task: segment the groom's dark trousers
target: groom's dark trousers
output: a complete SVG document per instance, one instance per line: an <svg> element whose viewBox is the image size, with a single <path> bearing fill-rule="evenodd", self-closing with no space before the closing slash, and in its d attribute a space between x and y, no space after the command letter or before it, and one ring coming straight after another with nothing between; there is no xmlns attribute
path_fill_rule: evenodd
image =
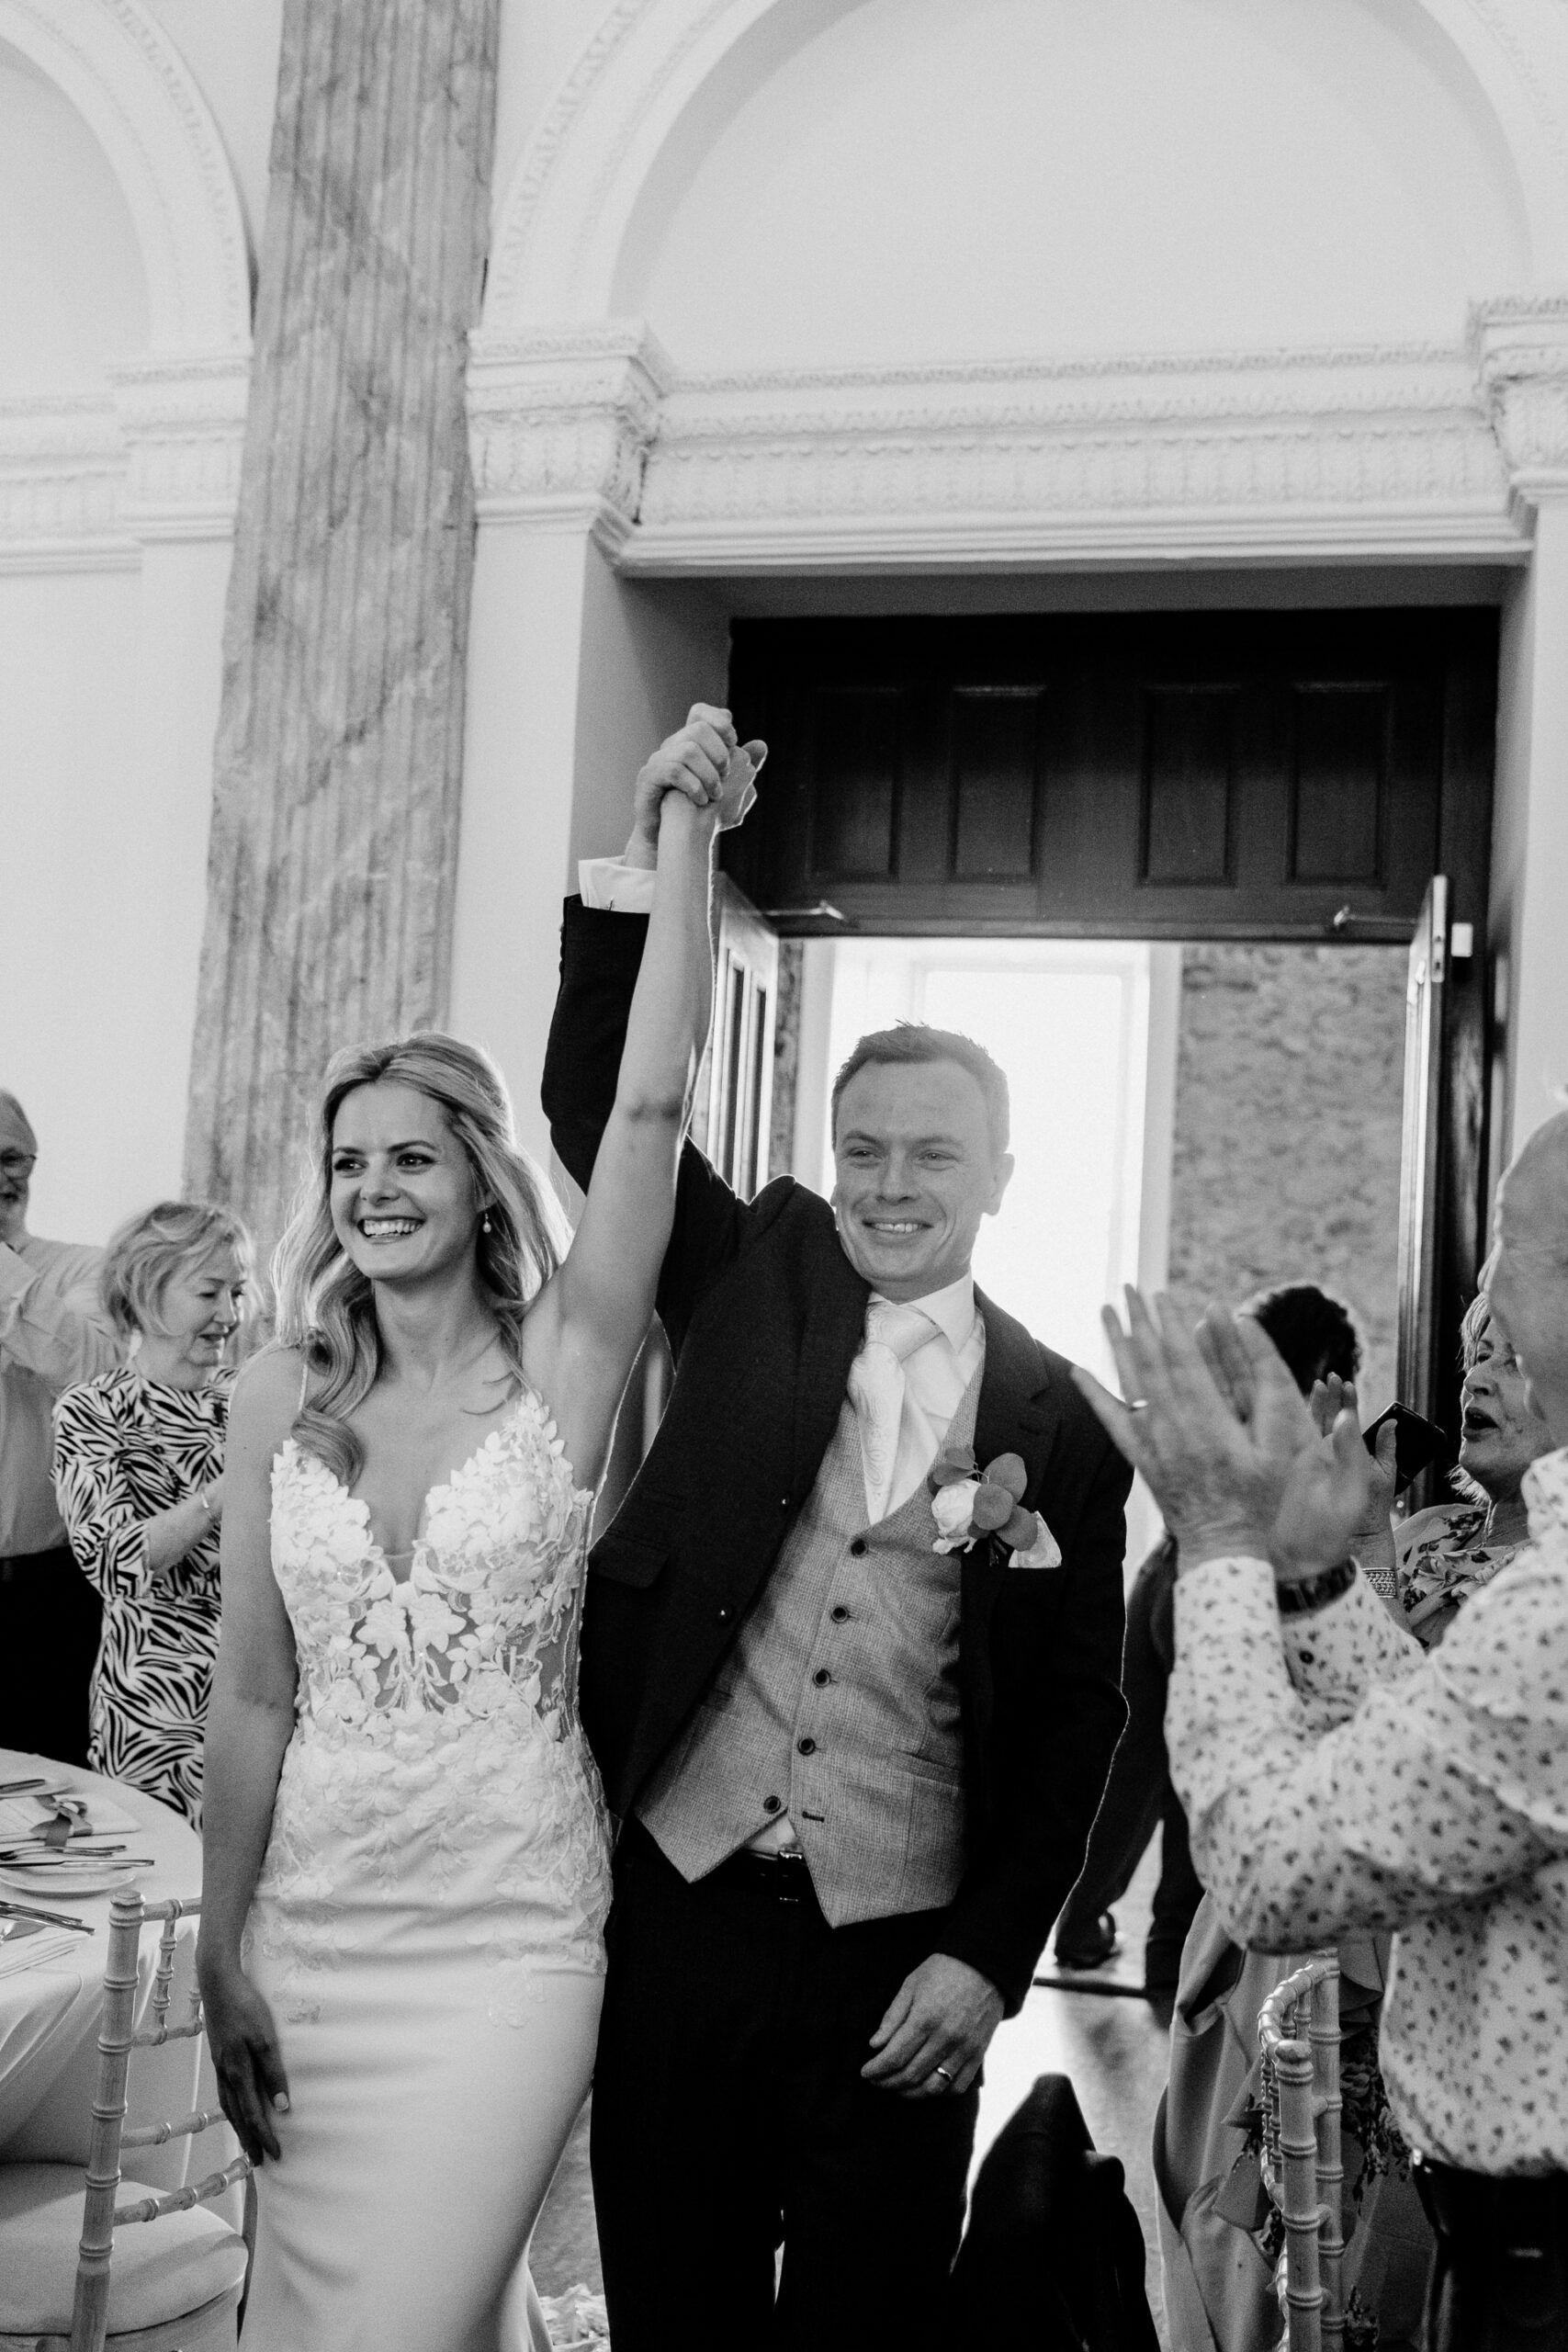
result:
<svg viewBox="0 0 1568 2352"><path fill-rule="evenodd" d="M933 1648L908 1645L917 1587L931 1598L937 1566L917 1512L843 1545L845 1637L882 1611L889 1641L861 1655L908 1734L817 1755L805 1736L780 1760L792 1816L808 1782L824 1806L825 1828L803 1798L807 1838L829 1841L845 1826L901 1887L941 1883L940 1906L847 1901L841 1870L818 1908L807 1862L763 1860L721 1844L688 1881L637 1816L655 1815L677 1846L703 1844L687 1761L705 1719L732 1703L727 1679L756 1641L777 1668L773 1626L803 1614L801 1544L835 1492L842 1502L846 1382L863 1340L869 1293L820 1198L786 1178L742 1203L691 1147L683 1154L657 1306L677 1364L659 1435L618 1516L591 1554L582 1640L581 1710L612 1811L623 1823L594 2091L595 2203L615 2352L911 2352L945 2341L943 2286L960 2233L976 2096L909 2098L864 2085L871 2035L907 1974L934 1951L965 1962L998 1989L1008 2015L1021 2007L1049 1928L1079 1868L1124 1713L1120 1684L1123 1507L1131 1475L1073 1385L1068 1366L976 1293L985 1328L984 1372L971 1397L975 1452L1020 1456L1062 1562L1027 1570L988 1537L953 1561L952 1610ZM562 1163L581 1185L590 1175L612 1102L646 919L568 907L544 1103ZM834 1700L830 1648L801 1702ZM932 1882L931 1856L956 1854L956 1868ZM888 1531L903 1525L903 1554L886 1554Z"/></svg>

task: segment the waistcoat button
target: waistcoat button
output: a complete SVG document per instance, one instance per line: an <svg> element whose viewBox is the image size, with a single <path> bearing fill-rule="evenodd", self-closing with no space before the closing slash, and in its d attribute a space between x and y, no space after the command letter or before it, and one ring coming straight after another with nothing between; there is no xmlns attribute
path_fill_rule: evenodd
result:
<svg viewBox="0 0 1568 2352"><path fill-rule="evenodd" d="M812 1679L815 1684L819 1687L829 1684L831 1679L830 1672L825 1668L821 1668L815 1672Z"/></svg>
<svg viewBox="0 0 1568 2352"><path fill-rule="evenodd" d="M851 1542L849 1548L852 1555L855 1556L863 1555L866 1552L867 1546L863 1538L857 1537Z"/></svg>
<svg viewBox="0 0 1568 2352"><path fill-rule="evenodd" d="M831 1618L834 1622L840 1623L847 1621L852 1613L844 1604L834 1604L829 1612Z"/></svg>
<svg viewBox="0 0 1568 2352"><path fill-rule="evenodd" d="M808 1756L815 1752L817 1744L812 1736L802 1737L798 1744L798 1751L803 1755Z"/></svg>
<svg viewBox="0 0 1568 2352"><path fill-rule="evenodd" d="M771 1814L780 1811L782 1801L777 1795L770 1794L763 1799L763 1810Z"/></svg>

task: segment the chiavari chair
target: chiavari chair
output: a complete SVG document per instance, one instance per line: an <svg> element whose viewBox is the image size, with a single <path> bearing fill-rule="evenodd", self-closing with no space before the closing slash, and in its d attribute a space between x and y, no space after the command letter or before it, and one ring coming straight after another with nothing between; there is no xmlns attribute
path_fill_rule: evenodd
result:
<svg viewBox="0 0 1568 2352"><path fill-rule="evenodd" d="M122 2179L122 2156L198 2134L222 2120L220 2109L198 2109L175 2120L126 2127L131 2052L204 2035L199 1993L192 1986L186 2016L171 2015L178 1922L199 1913L199 1902L149 1902L123 1892L112 1903L87 2165L19 2165L0 2167L0 2244L25 2278L35 2313L18 2313L10 2290L0 2298L0 2347L27 2346L27 2352L231 2352L248 2259L243 2239L204 2207L252 2173L251 2161L243 2154L183 2188L125 2198L119 2192L147 2185ZM145 2023L135 2026L141 1929L147 1921L162 1925ZM116 2232L164 2222L158 2245L141 2241L122 2262L123 2283L115 2270ZM74 2292L66 2294L74 2261Z"/></svg>
<svg viewBox="0 0 1568 2352"><path fill-rule="evenodd" d="M1330 1952L1317 1954L1278 1984L1259 2012L1258 2030L1264 2114L1262 2176L1266 2191L1281 2214L1285 2228L1286 2352L1334 2352L1344 2344L1341 2196L1343 2184L1337 1959Z"/></svg>

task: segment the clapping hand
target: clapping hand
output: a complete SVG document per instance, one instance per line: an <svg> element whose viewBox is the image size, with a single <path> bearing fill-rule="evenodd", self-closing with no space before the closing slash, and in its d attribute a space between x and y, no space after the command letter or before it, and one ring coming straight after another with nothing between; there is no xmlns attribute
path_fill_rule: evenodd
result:
<svg viewBox="0 0 1568 2352"><path fill-rule="evenodd" d="M1392 1516L1396 1489L1397 1428L1391 1419L1378 1431L1375 1454L1370 1454L1365 1518L1353 1532L1348 1549L1363 1567L1393 1567L1397 1557L1393 1533ZM1331 1373L1314 1383L1308 1402L1315 1425L1327 1437L1341 1413L1347 1412L1359 1420L1358 1395L1355 1384Z"/></svg>
<svg viewBox="0 0 1568 2352"><path fill-rule="evenodd" d="M728 830L740 823L755 800L755 778L766 756L766 744L756 740L740 746L729 711L700 703L693 705L684 726L665 740L640 770L636 784L633 827L626 853L626 863L649 868L655 865L661 812L668 795L677 795L697 808L716 811L716 831Z"/></svg>
<svg viewBox="0 0 1568 2352"><path fill-rule="evenodd" d="M1129 1287L1126 1330L1110 1308L1103 1318L1127 1404L1120 1403L1087 1373L1075 1367L1075 1381L1120 1450L1144 1476L1162 1510L1186 1567L1223 1554L1270 1558L1281 1581L1303 1580L1347 1556L1351 1532L1367 1519L1370 1464L1352 1412L1339 1413L1327 1438L1321 1435L1281 1358L1256 1319L1213 1308L1194 1335L1167 1297L1149 1303Z"/></svg>

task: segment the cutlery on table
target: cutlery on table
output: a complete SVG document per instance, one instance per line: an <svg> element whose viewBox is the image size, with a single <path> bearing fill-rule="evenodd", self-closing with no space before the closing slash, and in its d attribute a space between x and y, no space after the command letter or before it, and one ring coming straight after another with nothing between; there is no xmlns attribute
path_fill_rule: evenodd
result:
<svg viewBox="0 0 1568 2352"><path fill-rule="evenodd" d="M95 1932L90 1923L75 1917L18 1904L0 1900L0 1916L37 1920L91 1935Z"/></svg>
<svg viewBox="0 0 1568 2352"><path fill-rule="evenodd" d="M0 1782L0 1800L31 1792L44 1791L50 1784L40 1775L29 1778Z"/></svg>
<svg viewBox="0 0 1568 2352"><path fill-rule="evenodd" d="M79 1861L101 1860L126 1854L124 1841L117 1843L78 1844L61 1859L73 1865ZM40 1853L35 1841L20 1844L0 1847L0 1867L21 1865L34 1860L54 1859L52 1854Z"/></svg>
<svg viewBox="0 0 1568 2352"><path fill-rule="evenodd" d="M62 1868L74 1871L81 1865L78 1856L51 1853L0 1861L0 1867L9 1871L39 1871L46 1873ZM116 1859L106 1866L117 1870L154 1866L154 1858L125 1855L122 1849L117 1850Z"/></svg>

